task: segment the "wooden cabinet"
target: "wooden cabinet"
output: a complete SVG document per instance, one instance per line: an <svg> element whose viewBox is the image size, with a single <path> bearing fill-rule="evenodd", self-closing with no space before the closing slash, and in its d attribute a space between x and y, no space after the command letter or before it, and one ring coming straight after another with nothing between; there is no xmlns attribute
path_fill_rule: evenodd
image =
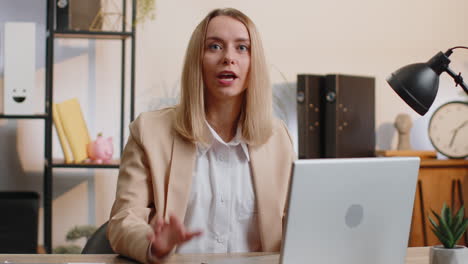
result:
<svg viewBox="0 0 468 264"><path fill-rule="evenodd" d="M468 160L444 160L429 159L421 161L415 200L413 214L409 243L410 247L428 246L441 244L431 230L431 226L428 217L433 210L439 213L442 207L444 202L458 210L463 203L463 201L467 201L466 206L468 205ZM465 234L458 243L468 245L468 236ZM465 210L465 218L468 214L468 210Z"/></svg>

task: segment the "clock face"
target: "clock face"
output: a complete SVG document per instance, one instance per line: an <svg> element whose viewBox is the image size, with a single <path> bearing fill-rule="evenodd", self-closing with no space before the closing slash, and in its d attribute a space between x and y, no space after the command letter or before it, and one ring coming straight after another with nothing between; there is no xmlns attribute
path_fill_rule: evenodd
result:
<svg viewBox="0 0 468 264"><path fill-rule="evenodd" d="M429 125L429 137L435 149L444 155L451 158L466 158L468 155L468 102L450 102L443 105L436 110L431 118Z"/></svg>

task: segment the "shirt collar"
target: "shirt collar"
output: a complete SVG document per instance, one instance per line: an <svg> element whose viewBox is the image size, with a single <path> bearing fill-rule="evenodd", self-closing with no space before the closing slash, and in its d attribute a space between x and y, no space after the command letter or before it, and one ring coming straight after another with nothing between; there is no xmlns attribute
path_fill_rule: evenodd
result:
<svg viewBox="0 0 468 264"><path fill-rule="evenodd" d="M208 133L207 132L208 138L208 144L196 143L197 151L199 156L204 155L212 147L215 142L226 146L233 147L240 145L248 161L250 161L250 158L247 145L245 141L242 136L242 127L240 123L237 126L236 133L233 139L226 143L210 125L206 120L205 123Z"/></svg>

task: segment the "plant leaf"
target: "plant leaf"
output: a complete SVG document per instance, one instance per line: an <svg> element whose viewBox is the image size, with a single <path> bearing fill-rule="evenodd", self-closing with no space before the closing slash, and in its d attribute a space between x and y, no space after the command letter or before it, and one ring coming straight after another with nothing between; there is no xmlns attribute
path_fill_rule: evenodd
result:
<svg viewBox="0 0 468 264"><path fill-rule="evenodd" d="M431 222L437 230L441 230L440 217L434 210L431 210L433 215L438 219L439 223L438 225L435 221L436 220L434 220L429 217L429 218Z"/></svg>
<svg viewBox="0 0 468 264"><path fill-rule="evenodd" d="M447 241L447 239L439 230L432 228L431 229L437 237L439 240L439 241L443 243Z"/></svg>
<svg viewBox="0 0 468 264"><path fill-rule="evenodd" d="M447 206L445 202L444 203L441 211L441 215L443 219L444 219L447 224L447 225L450 229L452 225L452 218L451 211L450 207Z"/></svg>
<svg viewBox="0 0 468 264"><path fill-rule="evenodd" d="M453 241L453 235L444 218L440 216L434 212L433 212L437 218L439 222L440 231L449 241Z"/></svg>
<svg viewBox="0 0 468 264"><path fill-rule="evenodd" d="M463 222L464 212L464 206L461 206L460 210L457 212L454 218L454 223L453 221L451 229L453 230L457 230L462 223Z"/></svg>
<svg viewBox="0 0 468 264"><path fill-rule="evenodd" d="M450 244L451 244L449 240L441 233L437 230L433 228L431 228L431 229L435 235L436 235L439 240L444 246L446 248L450 248Z"/></svg>
<svg viewBox="0 0 468 264"><path fill-rule="evenodd" d="M464 219L464 220L459 229L454 232L454 239L455 243L460 239L467 229L468 227L468 219Z"/></svg>
<svg viewBox="0 0 468 264"><path fill-rule="evenodd" d="M434 228L438 230L439 228L439 227L435 221L429 216L428 218L433 227Z"/></svg>

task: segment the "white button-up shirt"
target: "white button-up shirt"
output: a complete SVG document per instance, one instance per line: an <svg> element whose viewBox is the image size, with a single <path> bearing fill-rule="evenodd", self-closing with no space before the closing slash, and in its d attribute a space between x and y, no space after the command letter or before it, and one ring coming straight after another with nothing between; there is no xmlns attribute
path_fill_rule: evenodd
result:
<svg viewBox="0 0 468 264"><path fill-rule="evenodd" d="M197 144L197 152L196 163L193 173L191 192L184 221L186 228L191 231L202 230L204 234L189 241L177 248L176 253L219 253L260 251L261 247L254 191L252 181L248 149L246 144L242 139L239 125L235 137L228 143L224 142L218 134L206 123L211 133L211 143L207 145Z"/></svg>

